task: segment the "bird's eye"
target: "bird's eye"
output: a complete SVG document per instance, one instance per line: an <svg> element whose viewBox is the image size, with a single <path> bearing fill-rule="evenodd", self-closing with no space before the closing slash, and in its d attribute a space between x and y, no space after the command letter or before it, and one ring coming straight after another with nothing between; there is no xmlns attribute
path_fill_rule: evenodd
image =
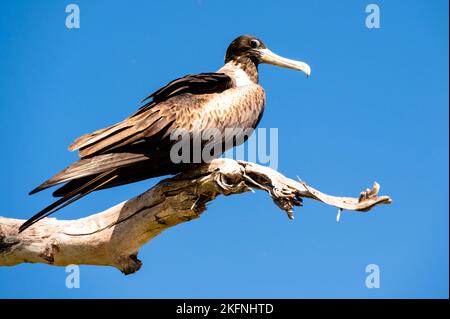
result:
<svg viewBox="0 0 450 319"><path fill-rule="evenodd" d="M257 40L254 39L250 41L250 46L253 48L258 48L260 46L260 42Z"/></svg>

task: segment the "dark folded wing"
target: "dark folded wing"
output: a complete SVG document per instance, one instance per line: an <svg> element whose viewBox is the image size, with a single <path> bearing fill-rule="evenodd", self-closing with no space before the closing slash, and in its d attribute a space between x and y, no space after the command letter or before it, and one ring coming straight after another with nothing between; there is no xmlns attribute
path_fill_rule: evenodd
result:
<svg viewBox="0 0 450 319"><path fill-rule="evenodd" d="M232 87L233 87L233 81L229 76L223 73L201 73L199 74L187 75L181 78L174 80L165 86L149 95L149 96L142 100L142 102L152 99L151 101L147 103L131 116L135 116L154 106L157 103L168 99L171 97L184 93L196 94L219 93Z"/></svg>
<svg viewBox="0 0 450 319"><path fill-rule="evenodd" d="M189 104L189 99L175 100L170 99L185 94L200 95L204 94L219 93L233 87L233 80L228 76L221 73L201 73L199 74L189 75L173 81L164 87L153 93L144 100L153 99L139 109L139 110L123 121L115 125L80 137L68 148L71 150L78 150L81 157L88 157L114 151L137 142L145 141L151 143L157 141L152 141L152 137L161 136L174 129L174 123L177 119L177 113L180 108L179 102L183 102L183 106L187 108L196 106ZM200 100L194 98L191 100L197 102Z"/></svg>
<svg viewBox="0 0 450 319"><path fill-rule="evenodd" d="M169 148L171 142L168 137L173 130L179 127L188 127L193 118L197 117L202 105L213 93L219 93L233 86L231 78L221 73L200 73L202 74L189 75L171 82L148 97L154 99L138 111L123 121L114 125L80 137L68 148L72 150L79 150L81 159L68 167L34 189L33 193L61 183L97 175L108 170L136 165L141 162L147 164L151 158L151 166L162 162ZM152 172L152 176L158 176L156 172ZM121 180L121 175L115 181Z"/></svg>

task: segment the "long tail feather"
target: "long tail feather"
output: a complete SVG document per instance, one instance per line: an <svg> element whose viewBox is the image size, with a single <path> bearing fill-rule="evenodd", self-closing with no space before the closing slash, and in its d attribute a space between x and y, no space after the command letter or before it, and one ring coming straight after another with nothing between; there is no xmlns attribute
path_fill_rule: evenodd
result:
<svg viewBox="0 0 450 319"><path fill-rule="evenodd" d="M113 175L115 168L102 174L93 179L67 194L65 196L46 207L42 210L29 219L23 224L19 228L19 233L23 232L23 231L39 221L44 218L49 216L54 213L73 202L85 196L108 183L118 177L118 175Z"/></svg>

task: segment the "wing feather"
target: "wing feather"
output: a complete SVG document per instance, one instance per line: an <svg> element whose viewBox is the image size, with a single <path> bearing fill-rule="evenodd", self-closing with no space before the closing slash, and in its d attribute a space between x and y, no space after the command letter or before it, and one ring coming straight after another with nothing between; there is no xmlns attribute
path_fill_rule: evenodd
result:
<svg viewBox="0 0 450 319"><path fill-rule="evenodd" d="M164 130L170 130L172 122L175 122L180 106L176 101L171 101L172 98L185 94L193 94L198 95L212 93L219 93L234 86L233 81L228 75L221 73L201 73L199 74L189 75L175 80L171 82L164 87L156 91L143 100L153 99L138 110L123 121L107 128L91 133L82 136L76 140L69 146L69 150L79 150L79 155L83 158L114 151L121 147L132 144L144 138L148 140L157 135L167 135Z"/></svg>

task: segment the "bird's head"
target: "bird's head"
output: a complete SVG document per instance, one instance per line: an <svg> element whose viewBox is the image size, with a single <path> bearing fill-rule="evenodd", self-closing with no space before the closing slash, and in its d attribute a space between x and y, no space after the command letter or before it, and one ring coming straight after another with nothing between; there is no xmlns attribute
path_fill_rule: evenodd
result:
<svg viewBox="0 0 450 319"><path fill-rule="evenodd" d="M228 47L225 58L225 64L233 60L239 62L239 60L247 58L251 60L256 65L263 63L270 64L286 68L288 68L304 72L308 77L311 73L311 69L308 64L304 63L304 62L287 59L276 54L269 50L262 41L254 36L248 35L242 35L235 39Z"/></svg>

